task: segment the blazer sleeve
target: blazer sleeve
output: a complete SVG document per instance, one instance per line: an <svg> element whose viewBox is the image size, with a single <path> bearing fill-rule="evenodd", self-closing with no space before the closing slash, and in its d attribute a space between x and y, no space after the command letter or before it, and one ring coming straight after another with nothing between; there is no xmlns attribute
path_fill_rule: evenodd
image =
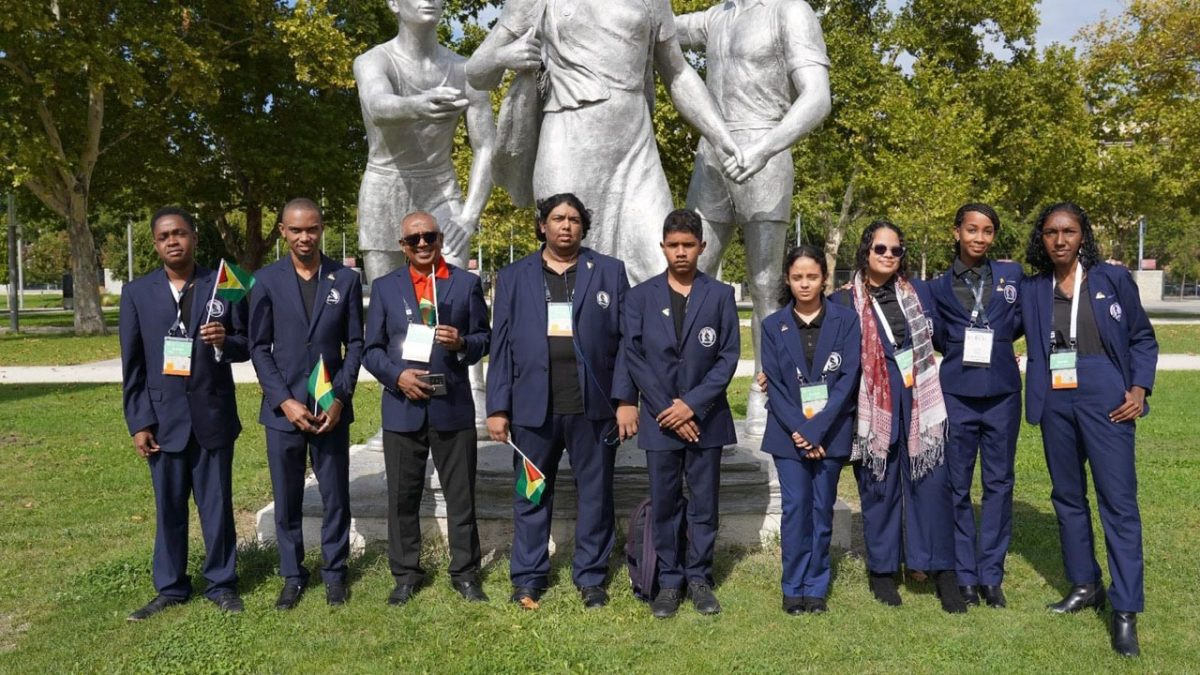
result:
<svg viewBox="0 0 1200 675"><path fill-rule="evenodd" d="M798 402L792 393L795 388L788 385L796 381L793 373L785 371L785 362L781 357L782 349L781 339L776 330L769 330L761 329L762 363L763 370L767 377L767 410L779 419L783 426L790 432L795 432L800 430L805 420Z"/></svg>
<svg viewBox="0 0 1200 675"><path fill-rule="evenodd" d="M489 351L491 336L491 331L489 326L488 309L484 299L481 279L476 275L467 273L471 280L469 308L469 324L466 334L462 335L465 345L463 352L466 365L473 365L481 360Z"/></svg>
<svg viewBox="0 0 1200 675"><path fill-rule="evenodd" d="M844 322L845 328L836 343L841 347L842 363L835 381L828 393L829 397L824 409L807 422L810 427L806 430L802 429L801 434L809 441L824 446L828 440L827 435L835 420L847 411L855 401L859 384L861 369L861 329L858 320L856 318Z"/></svg>
<svg viewBox="0 0 1200 675"><path fill-rule="evenodd" d="M265 282L260 281L256 288L251 291L250 316L250 356L266 401L270 409L279 409L285 401L293 397L274 359L272 348L274 341L273 301Z"/></svg>
<svg viewBox="0 0 1200 675"><path fill-rule="evenodd" d="M630 374L628 355L624 347L619 347L617 351L614 366L611 396L614 401L618 402L637 403L637 389ZM617 299L619 331L622 342L627 331L625 306L628 299L630 286L623 262L618 269Z"/></svg>
<svg viewBox="0 0 1200 675"><path fill-rule="evenodd" d="M652 416L656 416L672 404L673 399L656 376L647 359L643 341L644 293L630 293L622 312L624 318L623 322L622 349L625 353L626 370L633 384L640 393Z"/></svg>
<svg viewBox="0 0 1200 675"><path fill-rule="evenodd" d="M1122 307L1126 308L1130 323L1129 327L1130 379L1131 386L1140 386L1145 389L1147 397L1151 394L1154 383L1159 349L1153 327L1140 301L1137 289L1130 274L1123 270L1118 270L1116 282L1118 297Z"/></svg>
<svg viewBox="0 0 1200 675"><path fill-rule="evenodd" d="M510 340L510 322L514 281L509 274L499 274L496 280L493 307L493 322L492 343L496 348L491 350L486 381L486 409L487 415L512 412L512 387L513 373Z"/></svg>
<svg viewBox="0 0 1200 675"><path fill-rule="evenodd" d="M335 377L333 384L335 396L345 404L349 403L355 391L364 352L364 344L362 284L356 272L350 272L355 276L350 286L347 299L347 315L343 335L343 342L345 346L345 356L342 368Z"/></svg>
<svg viewBox="0 0 1200 675"><path fill-rule="evenodd" d="M725 396L728 386L736 372L740 355L740 327L732 288L725 286L719 302L720 322L720 346L716 361L698 385L683 394L681 398L691 409L698 420L705 419L714 402L719 398Z"/></svg>
<svg viewBox="0 0 1200 675"><path fill-rule="evenodd" d="M133 293L128 290L121 294L120 304L119 337L122 360L122 393L124 413L130 436L142 430L156 425L158 421L153 409L146 386L147 374L146 361L136 304L133 300Z"/></svg>
<svg viewBox="0 0 1200 675"><path fill-rule="evenodd" d="M373 300L368 307L364 343L364 352L363 361L368 371L387 389L395 391L400 374L403 370L402 366L391 359L388 352L390 338L388 330L388 299L387 276L375 281L373 292Z"/></svg>

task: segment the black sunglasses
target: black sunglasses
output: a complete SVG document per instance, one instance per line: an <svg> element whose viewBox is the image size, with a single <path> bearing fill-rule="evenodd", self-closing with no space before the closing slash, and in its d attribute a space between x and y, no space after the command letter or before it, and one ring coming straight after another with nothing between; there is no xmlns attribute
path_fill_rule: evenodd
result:
<svg viewBox="0 0 1200 675"><path fill-rule="evenodd" d="M904 257L906 250L904 246L894 246L889 248L888 246L881 244L877 244L872 247L872 251L877 255L882 256L886 254L889 250L894 257L899 258Z"/></svg>
<svg viewBox="0 0 1200 675"><path fill-rule="evenodd" d="M437 242L441 236L441 233L436 231L427 231L427 232L412 234L401 238L401 242L410 247L416 248L422 241L427 245L431 245Z"/></svg>

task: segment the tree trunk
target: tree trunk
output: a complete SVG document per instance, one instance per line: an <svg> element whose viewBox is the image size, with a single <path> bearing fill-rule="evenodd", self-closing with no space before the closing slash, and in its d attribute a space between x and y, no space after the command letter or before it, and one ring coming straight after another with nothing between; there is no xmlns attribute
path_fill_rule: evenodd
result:
<svg viewBox="0 0 1200 675"><path fill-rule="evenodd" d="M261 204L251 203L245 206L246 220L245 244L238 260L239 264L244 268L251 271L259 269L262 265L262 261L266 250L262 228L263 215Z"/></svg>
<svg viewBox="0 0 1200 675"><path fill-rule="evenodd" d="M98 281L100 270L98 265L94 239L88 223L86 190L81 193L73 190L70 197L70 210L67 218L68 222L74 294L74 328L78 335L99 335L108 334L101 307L101 295Z"/></svg>
<svg viewBox="0 0 1200 675"><path fill-rule="evenodd" d="M825 245L824 249L828 268L830 272L826 282L826 293L834 291L834 281L837 265L839 249L849 224L854 220L856 213L853 207L854 203L855 185L857 177L857 168L852 173L843 194L840 212L836 221L826 216Z"/></svg>

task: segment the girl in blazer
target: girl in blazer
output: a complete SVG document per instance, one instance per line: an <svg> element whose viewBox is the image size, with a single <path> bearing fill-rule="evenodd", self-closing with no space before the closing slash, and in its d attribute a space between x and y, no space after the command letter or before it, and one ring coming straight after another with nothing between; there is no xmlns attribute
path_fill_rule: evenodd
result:
<svg viewBox="0 0 1200 675"><path fill-rule="evenodd" d="M761 332L762 355L768 390L768 419L761 450L773 455L782 494L782 578L783 610L789 614L826 612L826 596L830 580L830 546L834 505L840 473L851 452L856 394L858 387L861 331L853 309L827 301L822 294L829 273L824 253L811 245L793 248L784 258L779 302L782 307L763 321Z"/></svg>

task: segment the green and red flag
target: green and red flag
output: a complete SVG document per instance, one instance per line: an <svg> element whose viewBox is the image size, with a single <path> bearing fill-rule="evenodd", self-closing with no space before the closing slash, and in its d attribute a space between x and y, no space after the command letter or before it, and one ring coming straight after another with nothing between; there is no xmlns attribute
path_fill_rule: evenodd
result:
<svg viewBox="0 0 1200 675"><path fill-rule="evenodd" d="M520 456L522 461L518 472L516 484L516 493L521 497L539 506L545 489L545 477L541 470L522 452L509 439L509 443Z"/></svg>
<svg viewBox="0 0 1200 675"><path fill-rule="evenodd" d="M218 274L218 278L215 292L217 296L232 303L240 302L250 291L256 283L253 275L234 264L222 259Z"/></svg>
<svg viewBox="0 0 1200 675"><path fill-rule="evenodd" d="M308 391L314 401L314 410L325 411L327 412L335 400L332 382L327 368L324 363L322 355L310 374L308 385Z"/></svg>

